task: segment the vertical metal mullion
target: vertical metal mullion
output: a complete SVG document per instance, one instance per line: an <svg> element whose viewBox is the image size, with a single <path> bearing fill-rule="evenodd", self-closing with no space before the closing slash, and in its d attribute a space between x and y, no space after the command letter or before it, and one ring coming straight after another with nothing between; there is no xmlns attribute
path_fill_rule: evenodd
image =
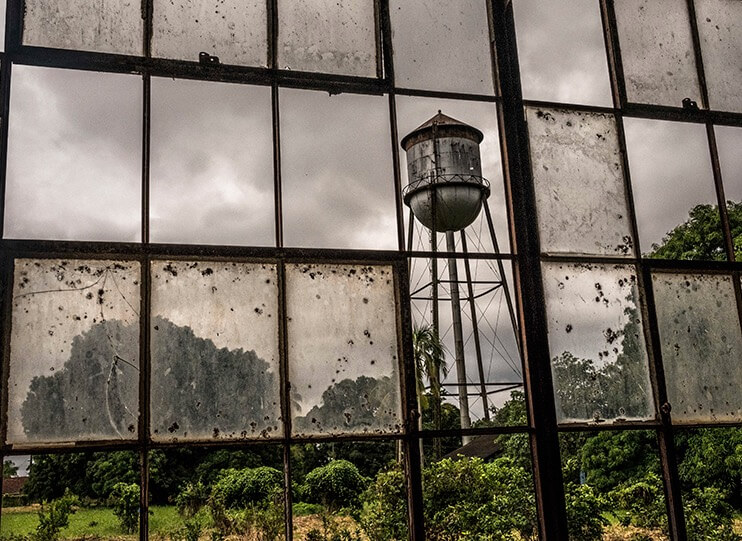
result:
<svg viewBox="0 0 742 541"><path fill-rule="evenodd" d="M277 264L278 312L279 367L280 391L280 403L281 417L283 421L283 445L284 491L284 512L286 541L291 541L293 538L291 461L290 456L292 425L291 410L291 385L289 379L288 341L287 330L287 322L286 277L285 260L279 260Z"/></svg>
<svg viewBox="0 0 742 541"><path fill-rule="evenodd" d="M278 38L277 33L277 24L278 24L276 0L266 0L267 26L267 66L272 69L276 69L278 64L277 57L277 42Z"/></svg>
<svg viewBox="0 0 742 541"><path fill-rule="evenodd" d="M689 22L694 50L695 60L698 80L701 96L701 109L709 109L708 91L704 65L703 61L695 7L694 0L686 0Z"/></svg>
<svg viewBox="0 0 742 541"><path fill-rule="evenodd" d="M605 47L608 61L614 107L618 109L625 107L627 100L623 66L618 35L617 21L614 6L614 0L601 0L600 5Z"/></svg>
<svg viewBox="0 0 742 541"><path fill-rule="evenodd" d="M144 541L148 539L149 474L148 468L149 464L148 456L150 427L150 379L151 353L150 342L151 272L151 258L147 253L140 261L141 284L140 297L140 314L139 321L140 325L139 364L139 415L138 434L140 469L140 539Z"/></svg>
<svg viewBox="0 0 742 541"><path fill-rule="evenodd" d="M23 4L23 0L6 0L6 7L5 36L5 52L13 52L17 50L22 43L23 13L24 13Z"/></svg>
<svg viewBox="0 0 742 541"><path fill-rule="evenodd" d="M0 238L4 237L5 195L6 191L8 138L10 99L12 64L8 60L7 54L2 58L2 64L0 67L0 125Z"/></svg>
<svg viewBox="0 0 742 541"><path fill-rule="evenodd" d="M411 302L409 292L409 276L406 262L398 261L394 263L395 295L397 308L397 331L398 341L401 345L397 354L400 371L401 395L403 423L403 454L408 516L409 541L425 541L424 515L423 509L421 442L418 423L420 416L417 401L417 386L414 357L412 349L412 325Z"/></svg>
<svg viewBox="0 0 742 541"><path fill-rule="evenodd" d="M730 221L726 204L726 199L724 190L722 173L714 125L710 122L706 122L706 131L712 168L714 182L717 196L717 201L723 233L726 255L729 261L735 261L734 244Z"/></svg>
<svg viewBox="0 0 742 541"><path fill-rule="evenodd" d="M7 253L0 253L0 289L1 293L0 311L2 318L1 334L2 340L0 371L0 379L2 392L0 396L0 448L6 449L8 414L8 399L10 352L10 338L12 307L13 279L13 258ZM2 524L2 500L0 496L0 528ZM0 452L0 461L4 462L5 455Z"/></svg>
<svg viewBox="0 0 742 541"><path fill-rule="evenodd" d="M662 356L656 309L651 272L647 266L642 266L640 279L643 284L644 294L646 302L646 325L650 339L648 345L650 349L651 369L654 391L659 408L659 417L661 425L657 432L667 510L668 512L670 537L675 541L686 541L687 537L686 527L684 519L676 451L674 443L674 434L671 416L671 405L668 399Z"/></svg>
<svg viewBox="0 0 742 541"><path fill-rule="evenodd" d="M273 153L274 200L274 212L275 244L278 249L284 247L283 229L283 210L281 160L280 114L279 88L277 83L274 82L271 87L272 111L272 131Z"/></svg>
<svg viewBox="0 0 742 541"><path fill-rule="evenodd" d="M524 348L526 393L531 417L531 445L540 537L541 541L568 540L566 509L560 458L556 411L547 335L547 320L540 264L540 247L536 214L535 194L530 164L529 146L520 79L512 1L506 0L491 0L495 30L495 50L502 103L498 110L504 156L505 182L511 216L511 237L515 237L518 257L516 261L516 289L520 306L520 331Z"/></svg>

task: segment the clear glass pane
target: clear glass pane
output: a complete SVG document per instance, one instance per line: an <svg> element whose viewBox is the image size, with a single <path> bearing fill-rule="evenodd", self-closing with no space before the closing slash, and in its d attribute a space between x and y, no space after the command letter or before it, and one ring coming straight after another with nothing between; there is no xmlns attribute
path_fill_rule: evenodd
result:
<svg viewBox="0 0 742 541"><path fill-rule="evenodd" d="M176 261L157 261L152 263L152 300L151 347L152 351L151 418L152 437L157 440L273 437L281 434L280 406L276 268L274 264Z"/></svg>
<svg viewBox="0 0 742 541"><path fill-rule="evenodd" d="M517 33L518 53L524 97L529 99L567 103L581 103L610 106L612 103L599 3L591 0L562 0L558 2L546 2L542 0L519 0L513 3Z"/></svg>
<svg viewBox="0 0 742 541"><path fill-rule="evenodd" d="M490 94L494 92L487 5L485 0L458 0L454 2L443 0L390 0L390 9L393 38L396 86L444 91Z"/></svg>
<svg viewBox="0 0 742 541"><path fill-rule="evenodd" d="M542 267L549 325L548 329L558 418L560 422L591 421L599 422L649 418L654 411L635 269L627 265L608 265L545 263Z"/></svg>
<svg viewBox="0 0 742 541"><path fill-rule="evenodd" d="M34 238L74 240L136 241L140 238L142 82L137 76L19 66L13 66L11 107L13 111L9 127L8 160L5 224L5 236L11 238Z"/></svg>
<svg viewBox="0 0 742 541"><path fill-rule="evenodd" d="M667 512L656 432L644 430L624 430L622 431L574 432L559 433L559 439L565 497L568 508L575 511L567 513L571 540L578 541L585 539L640 539L667 541Z"/></svg>
<svg viewBox="0 0 742 541"><path fill-rule="evenodd" d="M390 145L388 107L387 98L346 94L331 96L325 93L293 90L281 90L281 108L283 203L285 244L289 246L372 249L397 249L395 197Z"/></svg>
<svg viewBox="0 0 742 541"><path fill-rule="evenodd" d="M294 405L293 434L394 433L401 431L401 418L399 390L398 349L393 268L386 266L334 265L324 264L293 264L286 267L287 309L288 313L289 375Z"/></svg>
<svg viewBox="0 0 742 541"><path fill-rule="evenodd" d="M704 125L626 118L624 122L636 213L643 255L662 259L726 259L723 239L705 129Z"/></svg>
<svg viewBox="0 0 742 541"><path fill-rule="evenodd" d="M270 88L218 83L152 78L151 192L151 240L155 242L243 245L273 245L275 241Z"/></svg>
<svg viewBox="0 0 742 541"><path fill-rule="evenodd" d="M742 420L742 399L739 392L739 383L742 379L742 334L731 277L720 275L692 275L661 273L653 274L653 281L666 382L674 420L685 422L728 420Z"/></svg>
<svg viewBox="0 0 742 541"><path fill-rule="evenodd" d="M267 66L267 10L265 0L222 0L216 3L208 3L197 0L154 0L152 50L153 56L193 61L198 62L201 51L218 57L221 63L252 66Z"/></svg>
<svg viewBox="0 0 742 541"><path fill-rule="evenodd" d="M86 0L24 0L23 43L27 45L133 55L143 55L143 32L144 24L140 2L128 0L101 0L94 2Z"/></svg>
<svg viewBox="0 0 742 541"><path fill-rule="evenodd" d="M689 98L700 105L700 95L686 0L621 0L615 4L627 96L630 102L646 103L682 107L682 99Z"/></svg>
<svg viewBox="0 0 742 541"><path fill-rule="evenodd" d="M720 110L742 112L742 95L739 91L742 86L742 3L737 0L696 0L695 4L706 79L708 88L710 108Z"/></svg>
<svg viewBox="0 0 742 541"><path fill-rule="evenodd" d="M542 251L603 255L632 255L634 244L630 228L630 221L624 184L622 158L619 146L614 116L606 114L575 112L557 109L527 108L527 115L533 175L535 186L541 246Z"/></svg>
<svg viewBox="0 0 742 541"><path fill-rule="evenodd" d="M479 145L481 175L489 182L490 192L486 203L490 210L496 237L497 248L496 250L483 208L470 226L465 228L468 252L509 253L510 247L497 118L494 104L468 101L399 96L396 99L398 122L399 141L436 116L438 111L454 120L479 130L484 137ZM406 204L403 208L405 224L405 243L414 250L430 251L432 248L430 231L416 219L413 222L412 242L410 245L410 209ZM403 189L410 183L406 151L400 149L400 165ZM437 251L449 251L444 234L437 236ZM463 250L460 240L460 236L456 234L455 243L456 252Z"/></svg>
<svg viewBox="0 0 742 541"><path fill-rule="evenodd" d="M725 196L727 201L732 201L736 203L742 203L742 151L742 128L727 126L716 126L715 129L724 187Z"/></svg>
<svg viewBox="0 0 742 541"><path fill-rule="evenodd" d="M278 0L279 29L278 44L278 67L282 69L372 77L377 75L376 21L375 3L367 0L344 0L340 2L333 0Z"/></svg>
<svg viewBox="0 0 742 541"><path fill-rule="evenodd" d="M18 259L15 263L13 293L10 368L8 398L8 442L14 444L108 439L136 439L138 418L140 269L139 263L130 261L72 260L42 260Z"/></svg>

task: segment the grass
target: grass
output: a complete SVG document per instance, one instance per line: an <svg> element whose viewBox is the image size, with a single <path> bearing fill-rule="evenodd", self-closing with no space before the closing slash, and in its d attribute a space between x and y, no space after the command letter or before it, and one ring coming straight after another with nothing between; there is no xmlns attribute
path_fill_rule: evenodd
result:
<svg viewBox="0 0 742 541"><path fill-rule="evenodd" d="M86 535L92 535L110 539L137 539L138 535L126 535L121 532L117 518L109 508L81 508L69 517L69 525L61 531L62 538L76 538ZM26 535L34 531L38 523L37 506L30 506L19 508L3 508L0 534L5 535L11 534ZM150 506L149 528L151 533L167 533L182 526L182 520L174 506Z"/></svg>

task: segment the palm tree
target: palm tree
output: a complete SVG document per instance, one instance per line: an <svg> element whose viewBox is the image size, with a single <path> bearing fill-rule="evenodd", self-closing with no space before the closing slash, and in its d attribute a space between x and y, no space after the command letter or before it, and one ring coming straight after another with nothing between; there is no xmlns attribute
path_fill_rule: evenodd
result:
<svg viewBox="0 0 742 541"><path fill-rule="evenodd" d="M413 347L413 354L416 366L417 396L421 409L426 409L432 406L433 427L437 430L441 428L441 394L440 375L447 376L448 370L445 361L445 354L437 331L432 325L414 326L412 335ZM424 375L430 383L430 398L424 393ZM437 459L440 455L440 441L436 439L434 445L434 454Z"/></svg>

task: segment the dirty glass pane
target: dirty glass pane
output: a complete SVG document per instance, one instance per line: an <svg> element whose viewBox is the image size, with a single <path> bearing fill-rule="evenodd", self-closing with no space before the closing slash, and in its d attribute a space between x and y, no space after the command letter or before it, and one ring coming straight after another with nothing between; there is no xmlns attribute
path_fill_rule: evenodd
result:
<svg viewBox="0 0 742 541"><path fill-rule="evenodd" d="M17 259L15 263L13 288L10 366L8 397L8 442L14 444L110 439L136 439L138 417L140 269L139 263L130 261Z"/></svg>
<svg viewBox="0 0 742 541"><path fill-rule="evenodd" d="M612 102L599 3L591 0L562 0L556 3L540 0L519 0L513 3L515 18L519 60L524 98L528 99L569 103L580 103L610 106Z"/></svg>
<svg viewBox="0 0 742 541"><path fill-rule="evenodd" d="M333 0L278 0L279 29L278 44L278 67L282 69L372 77L377 76L377 60L375 14L374 2L367 0L344 0L340 2Z"/></svg>
<svg viewBox="0 0 742 541"><path fill-rule="evenodd" d="M635 268L628 265L616 265L545 263L542 267L549 325L548 329L558 417L560 422L599 422L649 418L653 415L653 404Z"/></svg>
<svg viewBox="0 0 742 541"><path fill-rule="evenodd" d="M155 440L241 438L266 438L281 434L280 413L276 268L274 264L180 261L157 261L152 263L151 379L151 428Z"/></svg>
<svg viewBox="0 0 742 541"><path fill-rule="evenodd" d="M684 422L710 422L722 420L734 421L742 419L742 399L739 392L739 383L742 379L742 334L731 277L722 275L682 274L657 273L653 275L653 280L664 367L669 400L671 404L673 420Z"/></svg>
<svg viewBox="0 0 742 541"><path fill-rule="evenodd" d="M629 118L624 118L626 142L639 233L643 255L656 258L709 260L714 259L726 259L705 127L703 125ZM683 226L686 222L694 225L689 230ZM693 233L699 230L704 232L699 236Z"/></svg>
<svg viewBox="0 0 742 541"><path fill-rule="evenodd" d="M487 7L485 0L458 0L454 2L443 0L390 0L390 9L394 55L394 65L396 85L402 87L482 94L492 94L494 90Z"/></svg>
<svg viewBox="0 0 742 541"><path fill-rule="evenodd" d="M483 138L479 145L481 175L489 182L490 192L487 203L491 212L498 248L494 245L483 208L470 226L465 229L467 240L467 251L479 253L506 253L510 251L507 215L496 110L494 104L471 101L401 96L396 97L398 127L398 137L400 141L406 136L431 119L439 112L455 120L477 129L482 133ZM430 251L432 249L430 231L416 219L413 224L412 250ZM400 147L400 168L402 175L402 186L406 187L410 182L406 152ZM405 243L409 244L409 227L410 209L406 204L403 208L405 224ZM437 240L437 251L448 251L445 235L439 234ZM456 252L463 250L458 234L455 243Z"/></svg>
<svg viewBox="0 0 742 541"><path fill-rule="evenodd" d="M5 236L11 238L35 238L71 240L137 241L140 236L142 79L136 76L19 66L13 68L9 133L5 223Z"/></svg>
<svg viewBox="0 0 742 541"><path fill-rule="evenodd" d="M100 0L93 2L86 0L24 0L23 43L27 45L133 55L143 55L143 34L144 22L142 18L140 2L131 0Z"/></svg>
<svg viewBox="0 0 742 541"><path fill-rule="evenodd" d="M727 202L732 201L738 205L742 204L742 151L742 128L726 126L717 126L715 129L718 149L723 179L725 197ZM742 212L741 208L738 212ZM742 244L740 248L742 251Z"/></svg>
<svg viewBox="0 0 742 541"><path fill-rule="evenodd" d="M393 269L387 266L336 265L322 264L293 264L286 267L287 311L288 315L289 375L292 393L293 434L394 433L401 431L396 312Z"/></svg>
<svg viewBox="0 0 742 541"><path fill-rule="evenodd" d="M570 535L570 540L579 541L589 539L621 540L625 539L667 541L667 513L657 437L655 431L643 430L624 430L618 431L583 432L565 432L558 434L566 503L569 509L580 509L580 512L568 513L568 523L571 532L594 532L603 534L595 537L590 533L588 537Z"/></svg>
<svg viewBox="0 0 742 541"><path fill-rule="evenodd" d="M629 256L633 254L633 244L623 176L622 158L619 146L614 116L608 114L575 112L557 109L527 108L527 114L533 175L535 186L541 245L542 251L568 253Z"/></svg>
<svg viewBox="0 0 742 541"><path fill-rule="evenodd" d="M689 98L700 105L700 94L686 0L620 0L615 6L627 96L630 102L645 103L681 107L683 98Z"/></svg>
<svg viewBox="0 0 742 541"><path fill-rule="evenodd" d="M292 491L294 495L292 523L294 539L298 541L310 541L315 539L360 540L372 539L402 541L407 541L406 485L404 474L397 455L398 441L350 441L298 444L290 446ZM330 479L342 479L342 485L327 484ZM332 537L323 537L322 531L336 532Z"/></svg>
<svg viewBox="0 0 742 541"><path fill-rule="evenodd" d="M220 83L152 78L151 195L150 229L152 242L240 245L273 245L275 241L270 88Z"/></svg>
<svg viewBox="0 0 742 541"><path fill-rule="evenodd" d="M265 0L218 0L211 2L203 2L199 0L154 0L152 48L152 56L185 60L199 62L199 53L204 52L219 58L220 63L253 66L267 66L267 20Z"/></svg>
<svg viewBox="0 0 742 541"><path fill-rule="evenodd" d="M320 92L293 90L281 90L281 113L283 204L285 245L291 246L362 249L397 249L395 201L389 131L388 101L383 97L344 94L332 96Z"/></svg>
<svg viewBox="0 0 742 541"><path fill-rule="evenodd" d="M446 259L413 258L410 262L410 288L413 342L420 352L430 352L419 376L423 386L421 400L424 429L435 429L459 427L465 423L473 425L484 422L488 424L526 424L526 418L516 420L497 415L496 411L516 396L522 397L523 383L522 363L519 353L515 323L510 316L507 302L506 287L512 298L513 278L510 262L503 262L502 272L496 261L476 259L467 262L458 259L457 265ZM457 313L461 323L462 349L457 351L455 320ZM468 419L461 414L462 402L460 396L467 395ZM462 389L459 383L459 374L463 368L465 382L471 384ZM459 304L457 310L452 295L458 291ZM433 283L433 269L435 263L438 279ZM437 290L437 304L434 303L434 289ZM455 268L456 273L453 277L449 271ZM451 287L455 280L459 288ZM438 367L436 382L436 363Z"/></svg>
<svg viewBox="0 0 742 541"><path fill-rule="evenodd" d="M742 86L742 3L737 0L696 0L695 5L706 79L708 88L710 108L720 110L742 112L742 95L739 91Z"/></svg>

